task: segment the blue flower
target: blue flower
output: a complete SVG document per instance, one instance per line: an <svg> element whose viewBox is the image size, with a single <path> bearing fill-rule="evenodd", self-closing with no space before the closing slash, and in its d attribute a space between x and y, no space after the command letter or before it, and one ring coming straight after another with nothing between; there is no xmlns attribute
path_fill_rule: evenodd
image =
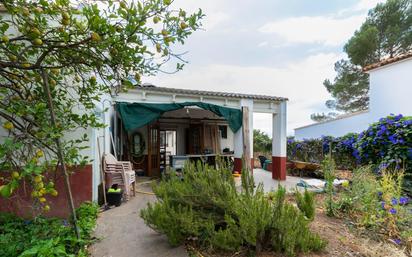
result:
<svg viewBox="0 0 412 257"><path fill-rule="evenodd" d="M393 206L394 205L397 205L398 204L398 200L396 198L392 198L391 202Z"/></svg>
<svg viewBox="0 0 412 257"><path fill-rule="evenodd" d="M412 118L411 120L407 120L403 121L403 125L407 126L412 125Z"/></svg>
<svg viewBox="0 0 412 257"><path fill-rule="evenodd" d="M393 240L395 244L400 245L401 244L401 240L399 239L395 239Z"/></svg>
<svg viewBox="0 0 412 257"><path fill-rule="evenodd" d="M385 209L385 202L383 200L381 203L381 208L384 209Z"/></svg>
<svg viewBox="0 0 412 257"><path fill-rule="evenodd" d="M387 138L391 141L392 144L396 144L397 142L396 135L391 135Z"/></svg>
<svg viewBox="0 0 412 257"><path fill-rule="evenodd" d="M65 227L69 226L69 222L68 221L64 219L63 221L62 219L63 226L65 226Z"/></svg>
<svg viewBox="0 0 412 257"><path fill-rule="evenodd" d="M30 225L32 222L29 220L24 220L24 224L26 225Z"/></svg>
<svg viewBox="0 0 412 257"><path fill-rule="evenodd" d="M396 118L394 118L396 122L397 121L398 121L403 118L403 115L401 114L398 115L394 117Z"/></svg>
<svg viewBox="0 0 412 257"><path fill-rule="evenodd" d="M409 198L407 197L400 197L399 201L400 205L404 205L408 204L409 200Z"/></svg>
<svg viewBox="0 0 412 257"><path fill-rule="evenodd" d="M383 194L380 190L378 193L378 197L382 197Z"/></svg>
<svg viewBox="0 0 412 257"><path fill-rule="evenodd" d="M408 151L408 156L411 160L412 158L412 148L409 148Z"/></svg>
<svg viewBox="0 0 412 257"><path fill-rule="evenodd" d="M392 208L388 211L392 214L396 214L397 213L396 209Z"/></svg>

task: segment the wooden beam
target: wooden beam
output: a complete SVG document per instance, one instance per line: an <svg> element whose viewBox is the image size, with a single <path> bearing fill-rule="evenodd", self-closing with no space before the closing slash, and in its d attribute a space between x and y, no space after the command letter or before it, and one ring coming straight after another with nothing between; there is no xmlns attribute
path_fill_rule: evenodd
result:
<svg viewBox="0 0 412 257"><path fill-rule="evenodd" d="M249 108L243 105L242 110L242 124L243 144L243 152L244 168L248 170L248 171L252 171L251 162L250 149L250 138L249 117Z"/></svg>

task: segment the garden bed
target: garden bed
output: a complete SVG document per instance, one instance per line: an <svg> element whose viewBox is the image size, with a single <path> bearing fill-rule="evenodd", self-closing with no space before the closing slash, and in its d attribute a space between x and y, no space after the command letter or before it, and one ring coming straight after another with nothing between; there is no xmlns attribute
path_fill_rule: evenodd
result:
<svg viewBox="0 0 412 257"><path fill-rule="evenodd" d="M55 256L88 256L86 248L93 240L91 234L95 226L97 217L98 209L97 205L89 203L84 203L77 210L77 215L81 236L81 241L77 240L74 230L67 219L49 218L37 217L31 220L27 220L20 218L8 213L0 213L0 256L6 256L10 257L17 256L46 256L50 257Z"/></svg>
<svg viewBox="0 0 412 257"><path fill-rule="evenodd" d="M328 241L327 245L323 251L297 255L299 256L316 257L366 256L371 257L398 256L407 256L402 249L398 247L389 241L379 242L370 238L363 229L357 229L351 221L343 219L327 216L323 207L325 198L325 194L317 194L316 199L317 206L315 219L310 226L312 231L320 235L320 237ZM214 252L196 245L193 241L189 241L186 245L187 250L192 256L217 257L248 257L248 252L244 249L234 253ZM275 253L272 251L265 251L256 256L263 257L281 257L285 255Z"/></svg>

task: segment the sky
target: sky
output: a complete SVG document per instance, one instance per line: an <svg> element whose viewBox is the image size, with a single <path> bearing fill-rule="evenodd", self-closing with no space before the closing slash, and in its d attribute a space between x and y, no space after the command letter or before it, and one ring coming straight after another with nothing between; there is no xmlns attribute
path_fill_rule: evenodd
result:
<svg viewBox="0 0 412 257"><path fill-rule="evenodd" d="M143 83L150 83L157 86L192 89L272 95L288 98L288 135L293 135L295 128L313 123L310 118L311 113L328 111L324 103L331 97L323 85L324 79L334 79L334 63L345 57L343 46L364 21L369 10L382 0L271 0L175 0L173 5L189 12L201 8L206 15L202 22L203 29L192 34L183 46L179 46L176 51L187 52L183 58L188 61L183 71L173 74L159 73L156 77L143 77ZM271 115L254 113L254 128L260 129L271 135Z"/></svg>

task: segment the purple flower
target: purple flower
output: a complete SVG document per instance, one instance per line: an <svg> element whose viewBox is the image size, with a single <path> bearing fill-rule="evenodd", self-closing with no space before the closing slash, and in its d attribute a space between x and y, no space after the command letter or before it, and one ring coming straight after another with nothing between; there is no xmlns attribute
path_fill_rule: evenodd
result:
<svg viewBox="0 0 412 257"><path fill-rule="evenodd" d="M407 120L403 121L403 125L407 126L412 125L412 118L411 120Z"/></svg>
<svg viewBox="0 0 412 257"><path fill-rule="evenodd" d="M396 209L392 208L388 211L392 214L396 214L397 213Z"/></svg>
<svg viewBox="0 0 412 257"><path fill-rule="evenodd" d="M396 198L392 198L391 202L393 206L394 205L397 205L398 204L398 200Z"/></svg>
<svg viewBox="0 0 412 257"><path fill-rule="evenodd" d="M395 244L400 245L401 244L401 240L397 238L398 239L395 239L393 240Z"/></svg>
<svg viewBox="0 0 412 257"><path fill-rule="evenodd" d="M378 197L382 197L383 193L379 191L378 193Z"/></svg>
<svg viewBox="0 0 412 257"><path fill-rule="evenodd" d="M408 204L409 200L409 198L407 197L400 197L399 201L400 205L404 205Z"/></svg>
<svg viewBox="0 0 412 257"><path fill-rule="evenodd" d="M385 209L385 202L383 200L381 203L381 208L384 209Z"/></svg>
<svg viewBox="0 0 412 257"><path fill-rule="evenodd" d="M68 221L64 219L63 221L62 219L63 226L65 226L65 227L69 226L69 222Z"/></svg>
<svg viewBox="0 0 412 257"><path fill-rule="evenodd" d="M389 141L391 141L392 144L396 144L397 142L396 135L391 135L388 137Z"/></svg>

